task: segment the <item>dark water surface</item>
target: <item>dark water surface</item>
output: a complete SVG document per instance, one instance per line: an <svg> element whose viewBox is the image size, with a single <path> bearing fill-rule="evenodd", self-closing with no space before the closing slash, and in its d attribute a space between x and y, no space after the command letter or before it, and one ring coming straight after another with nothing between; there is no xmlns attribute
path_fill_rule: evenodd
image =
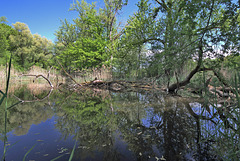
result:
<svg viewBox="0 0 240 161"><path fill-rule="evenodd" d="M148 92L144 91L120 93L100 90L85 89L80 91L56 90L45 89L43 90L30 89L23 87L11 93L7 103L10 105L15 103L20 100L24 100L25 102L9 109L7 115L7 144L6 161L20 161L25 157L27 161L48 161L56 159L58 161L67 161L70 157L73 148L75 152L72 160L77 161L81 160L108 161L160 160L175 161L188 160L218 160L218 154L211 149L215 144L210 141L202 141L202 138L209 136L216 128L214 121L199 119L198 115L203 115L210 118L211 113L203 109L200 100L167 95L156 91ZM4 145L4 116L2 114L0 126L1 130L0 151L0 157L3 157ZM4 107L1 107L1 113L3 113Z"/></svg>

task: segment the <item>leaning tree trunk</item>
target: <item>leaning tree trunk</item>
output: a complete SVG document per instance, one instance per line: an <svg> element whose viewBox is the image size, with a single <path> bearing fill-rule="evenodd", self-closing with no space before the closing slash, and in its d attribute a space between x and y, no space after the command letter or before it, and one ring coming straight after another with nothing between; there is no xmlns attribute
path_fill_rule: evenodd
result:
<svg viewBox="0 0 240 161"><path fill-rule="evenodd" d="M191 78L199 71L200 67L200 66L197 65L195 69L192 70L189 74L183 81L177 82L169 86L168 90L170 93L174 92L179 88L185 86L190 83Z"/></svg>
<svg viewBox="0 0 240 161"><path fill-rule="evenodd" d="M168 87L168 92L172 93L177 91L178 88L185 86L190 83L191 78L198 72L199 72L202 64L203 52L202 46L200 46L199 49L198 58L199 56L198 61L198 63L196 67L192 70L184 80L179 82L177 80L177 82L173 84Z"/></svg>

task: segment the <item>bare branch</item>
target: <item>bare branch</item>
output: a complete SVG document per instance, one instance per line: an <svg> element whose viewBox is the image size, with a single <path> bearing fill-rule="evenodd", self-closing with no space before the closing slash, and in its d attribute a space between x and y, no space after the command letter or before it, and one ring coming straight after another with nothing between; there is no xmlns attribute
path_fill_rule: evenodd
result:
<svg viewBox="0 0 240 161"><path fill-rule="evenodd" d="M49 84L51 87L52 89L54 87L50 80L41 74L39 75L27 74L23 74L19 76L32 76L36 78L32 81L34 82L37 78L41 77L45 79Z"/></svg>
<svg viewBox="0 0 240 161"><path fill-rule="evenodd" d="M162 6L167 12L168 8L165 2L163 1L165 0L161 0L162 2L159 1L159 0L155 0L158 4Z"/></svg>
<svg viewBox="0 0 240 161"><path fill-rule="evenodd" d="M61 67L67 76L68 76L79 86L83 86L77 82L70 74L66 72L62 65L60 63L58 59L56 59L58 63Z"/></svg>

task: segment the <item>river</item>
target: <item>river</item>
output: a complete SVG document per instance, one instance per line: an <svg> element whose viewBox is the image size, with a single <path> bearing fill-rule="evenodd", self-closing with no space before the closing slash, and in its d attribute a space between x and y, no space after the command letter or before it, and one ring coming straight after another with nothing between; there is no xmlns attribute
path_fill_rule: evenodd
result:
<svg viewBox="0 0 240 161"><path fill-rule="evenodd" d="M106 90L95 89L69 90L64 88L56 90L49 89L48 87L37 88L24 85L11 91L7 100L7 105L11 106L19 101L23 101L7 111L7 118L4 117L4 109L5 103L1 106L0 139L0 157L5 156L7 161L17 161L24 160L33 161L48 161L52 160L63 161L67 161L73 153L72 161L77 161L81 160L88 161L109 161L168 160L166 161L222 160L222 157L227 156L226 151L226 146L220 142L224 139L221 131L225 134L232 133L230 129L223 129L223 121L220 117L216 116L216 108L209 106L205 108L201 99L188 97L172 96L166 94L159 91L143 91L114 92ZM7 152L4 155L4 146ZM4 122L7 121L6 130Z"/></svg>

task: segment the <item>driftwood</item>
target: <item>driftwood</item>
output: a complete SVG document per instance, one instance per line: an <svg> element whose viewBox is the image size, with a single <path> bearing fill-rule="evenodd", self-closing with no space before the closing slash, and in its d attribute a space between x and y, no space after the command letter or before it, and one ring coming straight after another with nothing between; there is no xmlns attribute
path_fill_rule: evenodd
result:
<svg viewBox="0 0 240 161"><path fill-rule="evenodd" d="M146 89L144 90L153 89L159 89L154 86L148 83L142 82L124 81L105 81L96 79L94 80L89 82L81 83L82 86L92 87L96 88L107 89L115 91L131 90L135 88L138 89Z"/></svg>
<svg viewBox="0 0 240 161"><path fill-rule="evenodd" d="M204 89L213 95L215 95L220 98L223 98L236 97L236 93L234 92L237 92L232 89L227 87L226 88L222 87L215 87L211 85L208 84L206 87L202 88L187 88L187 90L191 93L195 94L202 95L202 93L204 90Z"/></svg>
<svg viewBox="0 0 240 161"><path fill-rule="evenodd" d="M52 89L54 87L50 80L41 74L37 75L29 74L22 74L19 76L31 76L36 78L32 81L35 82L36 79L40 77L44 78L49 84L51 87Z"/></svg>
<svg viewBox="0 0 240 161"><path fill-rule="evenodd" d="M209 92L215 95L216 93L218 97L226 98L231 97L236 97L236 93L238 93L238 90L233 89L231 86L226 83L226 81L222 78L221 78L220 74L216 74L218 73L214 71L214 75L223 83L225 87L215 87L211 85L210 86L211 78L207 80L206 86Z"/></svg>
<svg viewBox="0 0 240 161"><path fill-rule="evenodd" d="M220 87L216 88L210 85L208 85L208 88L209 92L215 95L216 94L220 97L224 97L225 98L230 96L235 97L234 94L233 94L229 92L225 93L227 92L221 90L224 88L218 88Z"/></svg>

